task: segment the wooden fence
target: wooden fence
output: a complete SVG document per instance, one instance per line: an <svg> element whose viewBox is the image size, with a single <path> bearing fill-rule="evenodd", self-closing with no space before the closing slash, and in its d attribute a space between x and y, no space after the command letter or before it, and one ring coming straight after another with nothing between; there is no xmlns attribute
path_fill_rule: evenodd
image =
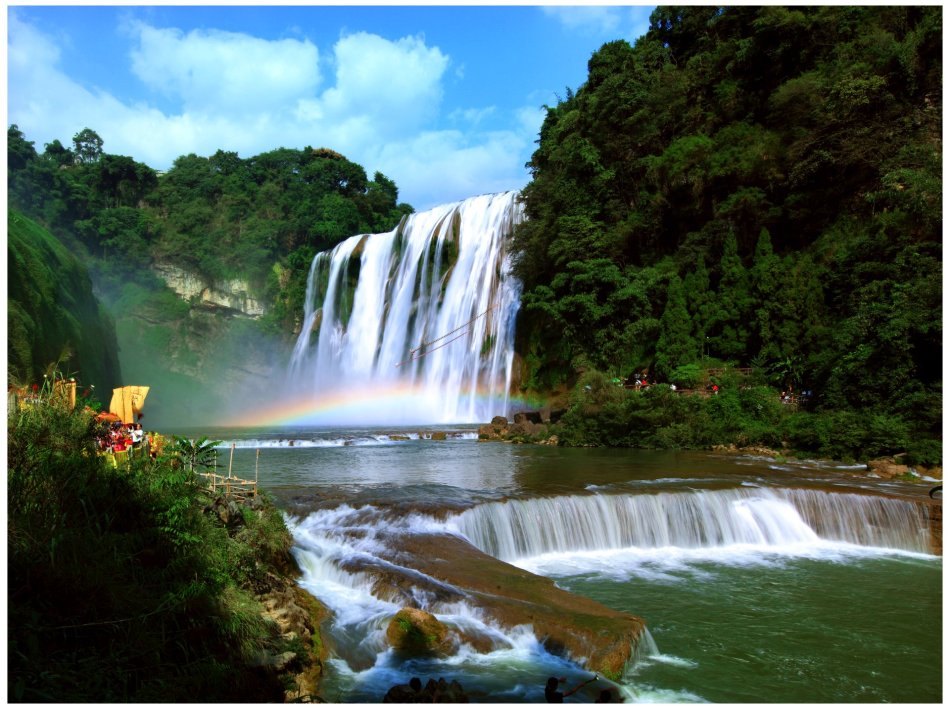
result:
<svg viewBox="0 0 950 709"><path fill-rule="evenodd" d="M255 471L255 479L251 481L235 477L232 473L234 451L236 446L232 442L227 475L221 475L211 472L198 472L200 476L206 479L211 495L223 494L227 497L231 497L246 501L258 494L258 474L260 450L256 450Z"/></svg>

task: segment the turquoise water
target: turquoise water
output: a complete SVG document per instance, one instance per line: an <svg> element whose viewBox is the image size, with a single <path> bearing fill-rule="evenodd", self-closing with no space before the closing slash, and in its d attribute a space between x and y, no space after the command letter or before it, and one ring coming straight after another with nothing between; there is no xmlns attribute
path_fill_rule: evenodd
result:
<svg viewBox="0 0 950 709"><path fill-rule="evenodd" d="M764 558L739 564L703 562L667 574L667 578L634 576L625 581L586 576L560 578L560 586L615 608L639 614L646 619L661 654L642 663L631 674L631 683L645 692L661 688L687 692L709 702L938 702L942 694L942 637L941 564L940 560L881 556L857 557L838 560Z"/></svg>
<svg viewBox="0 0 950 709"><path fill-rule="evenodd" d="M784 532L785 514L807 528L794 509L768 491L806 490L848 509L854 494L881 491L908 501L925 499L929 484L886 483L855 476L851 467L812 462L780 464L768 459L631 451L579 450L477 443L472 427L455 427L446 441L424 440L432 432L415 429L206 431L211 437L223 440L219 462L241 477L258 479L287 512L298 541L298 559L309 560L301 583L337 612L325 635L337 648L324 689L327 700L346 702L379 702L388 687L412 677L457 679L477 702L541 702L544 679L555 673L573 683L590 675L571 661L547 654L530 632L497 629L504 647L488 654L467 650L454 657L410 661L387 652L379 634L396 607L373 596L369 584L339 569L341 559L377 554L379 543L398 546L399 535L445 523L445 533L459 533L444 520L469 509L490 510L510 499L526 505L549 497L568 511L590 497L694 500L710 518L738 509L739 521L764 519ZM939 702L942 698L942 559L919 549L888 548L830 539L791 541L750 544L738 542L614 548L562 548L510 560L515 565L552 578L563 588L644 618L657 648L629 669L618 690L631 702ZM332 538L314 530L340 523L354 510L373 510L380 537L355 526ZM448 624L483 623L464 608L434 608L436 615ZM656 522L691 526L693 519L660 519L671 511L662 507ZM591 701L596 693L568 699Z"/></svg>

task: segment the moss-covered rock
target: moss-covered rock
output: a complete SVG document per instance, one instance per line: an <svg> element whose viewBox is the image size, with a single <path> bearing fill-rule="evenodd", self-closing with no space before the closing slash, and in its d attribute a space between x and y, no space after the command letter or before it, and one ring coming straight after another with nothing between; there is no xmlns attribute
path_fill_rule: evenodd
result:
<svg viewBox="0 0 950 709"><path fill-rule="evenodd" d="M448 628L433 615L423 610L412 608L403 608L391 619L386 631L386 639L394 649L408 654L419 655L444 654L449 652L454 644Z"/></svg>

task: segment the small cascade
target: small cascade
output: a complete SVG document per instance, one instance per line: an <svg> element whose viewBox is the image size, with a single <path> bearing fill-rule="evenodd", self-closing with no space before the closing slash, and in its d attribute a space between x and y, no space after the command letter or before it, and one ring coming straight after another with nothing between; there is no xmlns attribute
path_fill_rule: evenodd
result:
<svg viewBox="0 0 950 709"><path fill-rule="evenodd" d="M308 278L303 325L290 362L288 388L295 396L327 401L342 399L367 402L348 411L352 422L387 424L396 423L479 422L507 410L513 355L514 325L520 298L520 284L510 275L509 238L514 226L524 218L517 192L480 196L408 216L394 231L384 234L354 236L314 258ZM332 422L336 425L350 422L338 409Z"/></svg>
<svg viewBox="0 0 950 709"><path fill-rule="evenodd" d="M287 520L295 541L293 553L303 573L301 584L334 613L325 637L336 648L329 680L334 691L351 701L378 702L389 687L413 675L445 676L498 701L542 701L540 677L571 675L582 679L586 676L569 656L553 656L543 643L549 629L538 631L542 609L555 600L549 594L544 605L532 605L531 623L511 622L506 610L526 605L523 599L505 600L525 583L510 567L493 568L471 547L541 575L597 577L624 581L634 576L669 584L709 575L708 564L740 559L804 555L823 558L929 552L929 524L920 507L913 502L875 496L804 489L742 488L664 492L656 494L581 494L477 504L462 512L445 515L419 512L415 506L342 505L309 513L305 518ZM388 647L385 630L394 614L405 605L429 611L448 627L458 643L451 657L408 660ZM648 629L641 631L616 690L630 701L653 691L637 687L639 673L655 663L693 668L693 661L661 653ZM467 575L474 559L482 577L493 579L484 590ZM699 702L701 697L684 691L655 695ZM578 596L571 599L574 614L590 601ZM546 594L566 593L551 586ZM507 592L502 578L513 583Z"/></svg>
<svg viewBox="0 0 950 709"><path fill-rule="evenodd" d="M665 548L708 549L741 545L780 548L826 541L923 553L930 553L929 525L919 506L911 502L875 496L792 489L739 489L632 495L609 495L569 496L486 503L452 517L448 522L480 550L509 562L550 553L625 549L660 549Z"/></svg>

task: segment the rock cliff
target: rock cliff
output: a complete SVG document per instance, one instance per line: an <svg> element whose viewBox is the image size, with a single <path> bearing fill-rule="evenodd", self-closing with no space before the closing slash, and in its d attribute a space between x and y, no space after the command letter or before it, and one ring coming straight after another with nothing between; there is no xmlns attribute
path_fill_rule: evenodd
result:
<svg viewBox="0 0 950 709"><path fill-rule="evenodd" d="M201 276L170 263L156 263L153 267L154 272L183 300L208 309L222 309L230 314L257 319L266 313L264 303L253 296L249 284L242 279L231 279L213 284Z"/></svg>

